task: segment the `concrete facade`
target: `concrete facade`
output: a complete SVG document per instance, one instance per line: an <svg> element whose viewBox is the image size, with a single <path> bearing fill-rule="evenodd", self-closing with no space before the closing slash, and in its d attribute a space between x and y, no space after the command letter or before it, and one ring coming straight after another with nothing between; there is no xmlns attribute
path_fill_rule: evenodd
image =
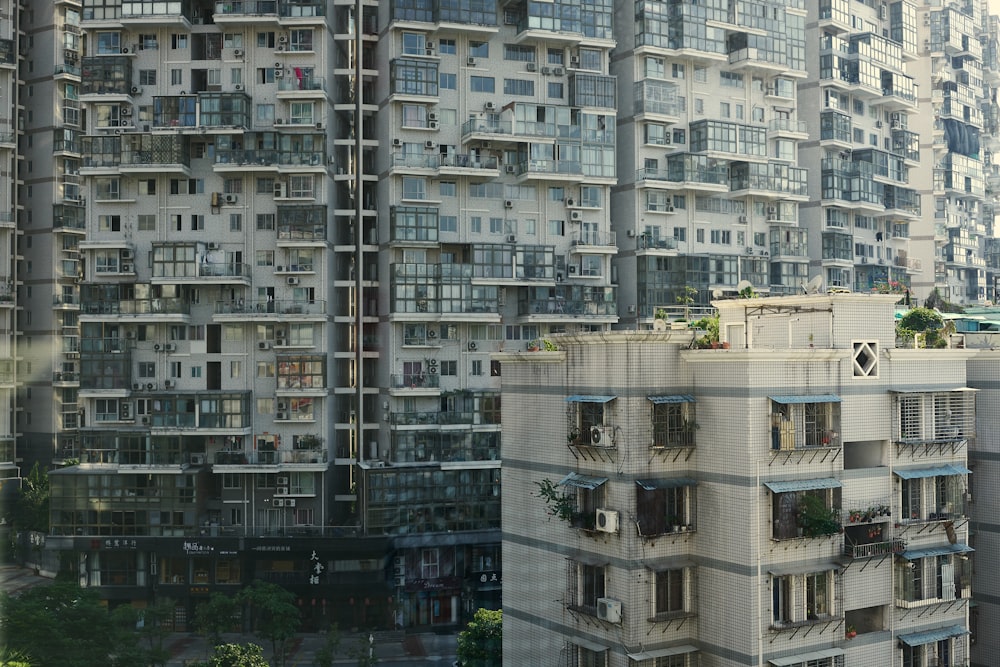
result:
<svg viewBox="0 0 1000 667"><path fill-rule="evenodd" d="M690 331L632 332L558 337L559 352L504 355L504 658L523 664L544 655L551 664L648 665L965 665L969 655L968 612L971 589L966 502L968 442L975 437L975 392L967 389L964 361L973 353L959 350L915 350L896 347L892 297L823 295L718 301L724 350L691 349ZM568 494L572 517L564 522L538 494L547 479L559 497Z"/></svg>

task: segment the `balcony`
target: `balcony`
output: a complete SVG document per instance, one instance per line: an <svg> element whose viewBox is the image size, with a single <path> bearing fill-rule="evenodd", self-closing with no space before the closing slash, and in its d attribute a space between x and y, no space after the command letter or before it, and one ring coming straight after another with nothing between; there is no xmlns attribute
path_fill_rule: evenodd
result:
<svg viewBox="0 0 1000 667"><path fill-rule="evenodd" d="M616 250L616 232L573 232L571 240L571 246L575 249L585 248L589 251L596 249L607 249Z"/></svg>
<svg viewBox="0 0 1000 667"><path fill-rule="evenodd" d="M120 19L123 24L129 26L158 26L190 29L192 23L190 6L187 1L157 0L127 1L121 3Z"/></svg>
<svg viewBox="0 0 1000 667"><path fill-rule="evenodd" d="M278 466L288 464L326 464L328 460L327 450L320 448L305 450L297 449L293 450L233 451L225 450L214 453L212 461L215 466L235 466L239 467L254 466Z"/></svg>
<svg viewBox="0 0 1000 667"><path fill-rule="evenodd" d="M851 559L864 559L888 556L902 553L906 547L906 542L898 537L893 539L875 542L857 544L849 543L844 543L843 554Z"/></svg>
<svg viewBox="0 0 1000 667"><path fill-rule="evenodd" d="M216 2L213 20L218 24L239 23L255 23L259 22L276 23L278 14L278 0L234 0Z"/></svg>
<svg viewBox="0 0 1000 667"><path fill-rule="evenodd" d="M326 79L322 77L306 76L301 77L292 75L278 79L278 99L312 99L317 98L322 99L326 97L327 91ZM295 68L291 68L294 75Z"/></svg>
<svg viewBox="0 0 1000 667"><path fill-rule="evenodd" d="M280 320L303 319L313 320L326 317L326 300L238 300L236 301L217 301L215 305L215 321L238 321L247 319Z"/></svg>
<svg viewBox="0 0 1000 667"><path fill-rule="evenodd" d="M81 315L113 315L126 317L133 320L145 320L157 321L165 316L169 319L175 319L175 316L182 316L184 320L190 313L190 302L181 298L150 298L142 299L107 300L103 299L87 300L82 309Z"/></svg>
<svg viewBox="0 0 1000 667"><path fill-rule="evenodd" d="M494 156L458 154L441 155L438 167L439 175L458 176L462 175L492 178L499 176L499 159Z"/></svg>
<svg viewBox="0 0 1000 667"><path fill-rule="evenodd" d="M396 389L438 389L440 386L440 376L421 372L413 373L393 374L390 376L391 388Z"/></svg>

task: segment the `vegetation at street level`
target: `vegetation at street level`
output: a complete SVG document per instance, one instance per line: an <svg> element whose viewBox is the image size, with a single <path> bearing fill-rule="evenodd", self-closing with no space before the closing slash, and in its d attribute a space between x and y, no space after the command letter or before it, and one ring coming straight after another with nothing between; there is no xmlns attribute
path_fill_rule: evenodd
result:
<svg viewBox="0 0 1000 667"><path fill-rule="evenodd" d="M49 528L49 484L47 474L36 462L26 477L23 478L20 492L12 507L10 519L16 531L34 531L47 533Z"/></svg>
<svg viewBox="0 0 1000 667"><path fill-rule="evenodd" d="M194 617L194 625L198 633L206 637L206 656L210 646L217 646L222 644L222 634L230 630L233 625L233 618L238 609L236 601L229 596L219 593L213 593L207 601L198 605Z"/></svg>
<svg viewBox="0 0 1000 667"><path fill-rule="evenodd" d="M499 667L503 664L502 657L502 610L489 610L481 608L476 611L473 619L459 635L458 640L457 656L462 667Z"/></svg>
<svg viewBox="0 0 1000 667"><path fill-rule="evenodd" d="M215 646L214 653L207 661L190 665L190 667L270 667L268 661L264 658L262 647L253 643L241 644L228 643Z"/></svg>
<svg viewBox="0 0 1000 667"><path fill-rule="evenodd" d="M271 643L273 660L278 667L284 664L287 643L297 632L301 623L299 611L294 603L295 599L294 594L277 585L256 579L252 584L240 593L239 600L248 604L252 629L255 634Z"/></svg>
<svg viewBox="0 0 1000 667"><path fill-rule="evenodd" d="M134 623L129 627L129 614L135 611L126 605L109 614L94 591L81 588L73 582L58 582L52 585L32 588L15 597L5 593L0 600L1 654L21 655L31 667L142 667L159 664L141 644Z"/></svg>

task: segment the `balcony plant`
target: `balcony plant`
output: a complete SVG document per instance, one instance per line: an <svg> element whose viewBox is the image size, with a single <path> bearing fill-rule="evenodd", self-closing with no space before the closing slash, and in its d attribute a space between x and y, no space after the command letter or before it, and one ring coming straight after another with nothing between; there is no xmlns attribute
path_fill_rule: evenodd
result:
<svg viewBox="0 0 1000 667"><path fill-rule="evenodd" d="M719 315L717 315L702 318L696 321L692 325L693 328L706 332L694 342L699 348L715 348L719 346L720 330Z"/></svg>
<svg viewBox="0 0 1000 667"><path fill-rule="evenodd" d="M550 479L547 478L535 483L540 489L535 495L543 500L547 507L547 514L551 517L555 517L572 525L578 520L575 495L561 491Z"/></svg>
<svg viewBox="0 0 1000 667"><path fill-rule="evenodd" d="M837 519L838 511L827 507L823 498L817 495L807 494L799 498L798 509L798 523L804 537L817 537L835 534L841 530L841 525Z"/></svg>

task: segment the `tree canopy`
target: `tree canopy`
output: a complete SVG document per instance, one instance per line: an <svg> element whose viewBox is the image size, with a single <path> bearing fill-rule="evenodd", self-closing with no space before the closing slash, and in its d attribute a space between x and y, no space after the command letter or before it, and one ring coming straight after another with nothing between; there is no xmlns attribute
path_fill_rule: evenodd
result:
<svg viewBox="0 0 1000 667"><path fill-rule="evenodd" d="M459 635L458 640L457 656L462 667L500 667L502 663L502 610L489 610L481 608L476 611L473 619Z"/></svg>
<svg viewBox="0 0 1000 667"><path fill-rule="evenodd" d="M294 594L277 585L259 580L255 581L240 593L240 599L249 605L253 630L258 636L271 642L273 655L277 665L283 663L286 642L294 636L301 623L299 611L294 603L295 599Z"/></svg>
<svg viewBox="0 0 1000 667"><path fill-rule="evenodd" d="M213 654L207 661L190 666L193 667L269 667L268 661L264 658L262 647L253 643L241 644L234 644L230 643L216 646Z"/></svg>

